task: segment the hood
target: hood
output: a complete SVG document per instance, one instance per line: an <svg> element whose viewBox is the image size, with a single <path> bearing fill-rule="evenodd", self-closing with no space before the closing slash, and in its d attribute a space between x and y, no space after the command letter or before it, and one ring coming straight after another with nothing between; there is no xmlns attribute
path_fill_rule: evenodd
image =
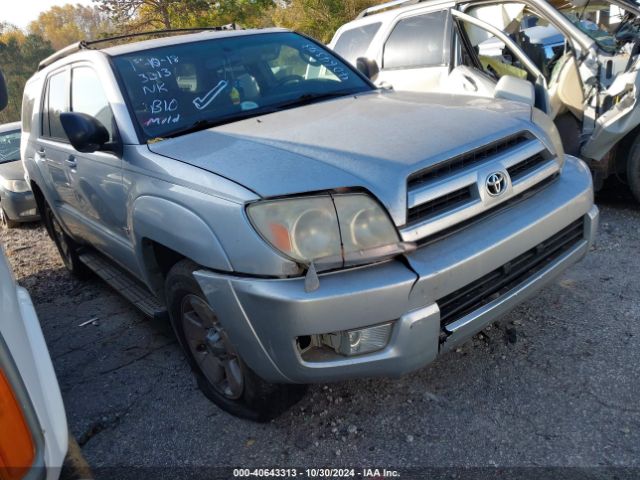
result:
<svg viewBox="0 0 640 480"><path fill-rule="evenodd" d="M0 177L9 180L24 180L25 173L24 170L23 165L21 160L14 161L0 164Z"/></svg>
<svg viewBox="0 0 640 480"><path fill-rule="evenodd" d="M198 167L233 180L263 197L273 197L345 187L362 187L373 193L387 208L397 225L405 223L406 179L412 173L482 145L529 128L531 111L530 107L520 103L462 96L375 91L367 94L346 97L269 114L150 144L151 151Z"/></svg>

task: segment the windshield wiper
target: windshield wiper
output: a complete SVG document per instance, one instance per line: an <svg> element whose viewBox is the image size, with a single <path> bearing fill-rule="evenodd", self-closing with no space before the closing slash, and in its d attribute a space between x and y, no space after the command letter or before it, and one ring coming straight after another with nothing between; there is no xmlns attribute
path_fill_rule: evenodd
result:
<svg viewBox="0 0 640 480"><path fill-rule="evenodd" d="M306 105L324 100L352 95L358 93L360 93L364 90L356 89L351 89L345 90L331 92L315 93L305 93L294 99L275 105L274 108L278 110L283 110L294 107Z"/></svg>
<svg viewBox="0 0 640 480"><path fill-rule="evenodd" d="M202 119L197 121L188 127L175 130L161 136L162 139L171 138L211 128L232 122L247 119L269 113L272 113L278 110L271 107L263 107L265 108L254 109L223 116L213 119Z"/></svg>
<svg viewBox="0 0 640 480"><path fill-rule="evenodd" d="M364 91L359 89L351 89L332 92L314 93L305 93L294 99L278 104L273 105L231 114L213 119L202 119L197 121L190 126L172 131L158 137L157 140L171 138L211 128L236 121L243 120L259 116L313 103L324 100L352 95Z"/></svg>

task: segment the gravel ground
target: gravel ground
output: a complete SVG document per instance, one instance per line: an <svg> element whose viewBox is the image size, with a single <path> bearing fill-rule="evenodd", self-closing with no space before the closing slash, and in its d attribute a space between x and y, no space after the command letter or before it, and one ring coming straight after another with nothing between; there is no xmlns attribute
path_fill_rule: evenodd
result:
<svg viewBox="0 0 640 480"><path fill-rule="evenodd" d="M640 374L638 368L640 361L640 208L619 199L600 198L602 216L599 242L587 258L538 295L455 352L448 353L429 366L399 379L376 379L312 386L302 402L270 424L255 424L229 416L207 401L198 391L169 327L146 319L98 279L81 283L69 277L43 228L33 225L0 234L19 283L30 291L44 329L66 405L69 426L92 467L117 466L338 466L343 465L398 466L629 466L640 467ZM78 326L96 317L96 322Z"/></svg>

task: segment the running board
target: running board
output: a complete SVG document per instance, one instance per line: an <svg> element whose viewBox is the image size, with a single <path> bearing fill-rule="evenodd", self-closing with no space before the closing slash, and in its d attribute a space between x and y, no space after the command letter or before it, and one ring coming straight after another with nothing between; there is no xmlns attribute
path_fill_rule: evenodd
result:
<svg viewBox="0 0 640 480"><path fill-rule="evenodd" d="M128 300L144 314L154 319L166 319L168 314L166 309L158 300L144 285L122 269L98 253L92 252L85 252L79 255L81 261L99 277L107 283L120 294Z"/></svg>

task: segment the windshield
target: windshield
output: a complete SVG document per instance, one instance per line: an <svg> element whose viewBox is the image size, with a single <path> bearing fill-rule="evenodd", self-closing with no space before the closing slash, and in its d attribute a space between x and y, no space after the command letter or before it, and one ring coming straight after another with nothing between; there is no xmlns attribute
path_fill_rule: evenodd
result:
<svg viewBox="0 0 640 480"><path fill-rule="evenodd" d="M20 160L20 143L21 133L19 129L14 131L0 133L0 163L5 163Z"/></svg>
<svg viewBox="0 0 640 480"><path fill-rule="evenodd" d="M559 9L570 21L597 43L599 47L610 53L615 53L620 45L634 40L638 32L638 22L636 16L631 12L605 1L585 1L579 5L575 2Z"/></svg>
<svg viewBox="0 0 640 480"><path fill-rule="evenodd" d="M123 80L136 119L147 139L178 135L190 131L295 106L324 98L356 93L372 89L370 85L349 66L342 62L325 48L306 38L294 33L279 32L230 37L169 46L115 57L114 64Z"/></svg>

